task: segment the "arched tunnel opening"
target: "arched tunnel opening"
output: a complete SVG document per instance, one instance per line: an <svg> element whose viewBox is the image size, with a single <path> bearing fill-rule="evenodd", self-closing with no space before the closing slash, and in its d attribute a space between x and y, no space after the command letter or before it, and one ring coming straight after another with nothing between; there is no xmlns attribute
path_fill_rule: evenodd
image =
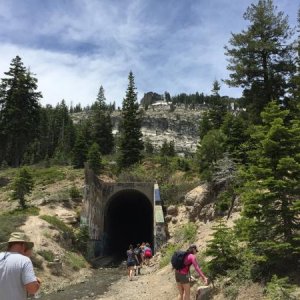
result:
<svg viewBox="0 0 300 300"><path fill-rule="evenodd" d="M128 248L129 244L133 244L134 247L137 243L148 242L153 246L153 241L154 237L153 230L153 206L147 197L139 191L133 190L125 190L118 193L108 202L108 206L106 210L105 216L104 231L106 236L105 251L105 255L110 255L123 260L126 256L126 251Z"/></svg>

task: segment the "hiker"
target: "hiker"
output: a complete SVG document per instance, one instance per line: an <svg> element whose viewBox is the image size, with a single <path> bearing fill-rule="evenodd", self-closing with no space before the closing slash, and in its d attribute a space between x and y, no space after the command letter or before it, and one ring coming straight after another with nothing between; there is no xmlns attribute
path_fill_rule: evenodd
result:
<svg viewBox="0 0 300 300"><path fill-rule="evenodd" d="M134 271L134 267L136 264L137 257L136 256L134 253L133 248L133 244L132 246L130 243L129 248L127 251L127 271L129 280L132 281L132 279Z"/></svg>
<svg viewBox="0 0 300 300"><path fill-rule="evenodd" d="M7 250L0 253L0 299L27 300L27 293L33 295L39 290L41 282L35 275L32 263L29 257L25 255L26 253L26 249L32 249L34 245L22 232L13 232L10 237L7 243ZM27 254L32 255L28 251Z"/></svg>
<svg viewBox="0 0 300 300"><path fill-rule="evenodd" d="M195 269L206 285L208 284L208 279L204 274L200 268L197 262L196 258L196 254L198 250L196 245L191 245L186 252L185 257L184 255L183 265L184 265L181 269L177 270L175 270L175 278L179 292L178 300L190 300L190 266L193 265Z"/></svg>
<svg viewBox="0 0 300 300"><path fill-rule="evenodd" d="M136 264L135 275L139 275L142 273L140 273L142 265L142 251L140 247L140 244L137 244L136 248L134 250L134 254L136 255L137 261L136 259Z"/></svg>
<svg viewBox="0 0 300 300"><path fill-rule="evenodd" d="M146 264L145 263L144 254L144 250L146 243L144 242L143 241L140 247L142 251L141 251L142 265Z"/></svg>
<svg viewBox="0 0 300 300"><path fill-rule="evenodd" d="M149 266L150 260L152 257L152 251L150 247L150 244L148 243L146 243L144 249L144 259L145 265Z"/></svg>

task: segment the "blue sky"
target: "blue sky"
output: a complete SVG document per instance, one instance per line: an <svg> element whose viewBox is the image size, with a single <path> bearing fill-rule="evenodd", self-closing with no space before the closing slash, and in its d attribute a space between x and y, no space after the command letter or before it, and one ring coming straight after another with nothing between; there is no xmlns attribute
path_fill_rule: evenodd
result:
<svg viewBox="0 0 300 300"><path fill-rule="evenodd" d="M100 85L104 87L106 97L108 102L116 101L116 105L121 105L127 88L129 71L133 70L139 101L145 92L151 91L163 94L167 90L172 96L182 92L189 93L202 92L209 94L214 80L221 80L228 77L226 58L224 54L224 47L228 42L232 33L239 33L249 25L242 17L248 6L257 1L243 0L0 0L0 77L4 78L4 72L8 70L11 60L18 54L38 79L38 86L43 95L42 104L55 104L63 99L68 103L87 105L95 101ZM275 5L288 16L291 27L296 26L297 11L300 6L300 0L274 0ZM221 88L221 95L240 96L241 90L227 87L223 82Z"/></svg>

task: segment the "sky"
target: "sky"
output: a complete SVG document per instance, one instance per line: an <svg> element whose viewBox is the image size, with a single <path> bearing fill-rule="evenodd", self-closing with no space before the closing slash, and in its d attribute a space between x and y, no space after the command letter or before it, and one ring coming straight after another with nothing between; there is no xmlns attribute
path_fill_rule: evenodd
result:
<svg viewBox="0 0 300 300"><path fill-rule="evenodd" d="M29 68L38 80L38 89L42 94L41 104L56 104L64 99L68 105L80 103L84 106L92 104L96 99L100 86L103 86L108 104L115 101L117 106L121 106L128 84L128 73L133 71L139 101L145 93L151 91L162 94L167 90L172 96L181 93L191 94L197 92L211 94L213 81L218 80L221 84L220 94L235 97L241 96L241 90L237 88L230 88L220 80L228 78L227 59L224 53L224 46L229 44L231 33L239 33L250 24L242 17L248 6L258 1L244 0L0 0L0 78L5 78L4 72L8 71L12 59L19 54L25 67ZM297 12L300 6L300 0L274 0L274 4L289 17L289 25L294 28L297 24Z"/></svg>

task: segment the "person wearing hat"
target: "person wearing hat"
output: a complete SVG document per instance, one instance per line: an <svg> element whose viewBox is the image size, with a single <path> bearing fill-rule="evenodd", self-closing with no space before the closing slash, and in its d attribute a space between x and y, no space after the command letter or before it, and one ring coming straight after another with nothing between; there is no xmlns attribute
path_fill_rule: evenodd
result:
<svg viewBox="0 0 300 300"><path fill-rule="evenodd" d="M29 257L26 256L26 251L33 248L34 244L21 232L13 232L10 237L7 243L7 250L4 252L0 252L0 300L27 300L27 294L34 294L40 289L40 280L35 275L32 263Z"/></svg>
<svg viewBox="0 0 300 300"><path fill-rule="evenodd" d="M196 271L202 279L207 286L208 282L208 279L204 274L200 268L197 262L196 258L196 254L198 250L196 245L190 245L187 251L186 250L187 253L184 259L184 266L183 268L179 270L175 270L175 278L179 292L178 300L190 300L190 266L193 265Z"/></svg>

